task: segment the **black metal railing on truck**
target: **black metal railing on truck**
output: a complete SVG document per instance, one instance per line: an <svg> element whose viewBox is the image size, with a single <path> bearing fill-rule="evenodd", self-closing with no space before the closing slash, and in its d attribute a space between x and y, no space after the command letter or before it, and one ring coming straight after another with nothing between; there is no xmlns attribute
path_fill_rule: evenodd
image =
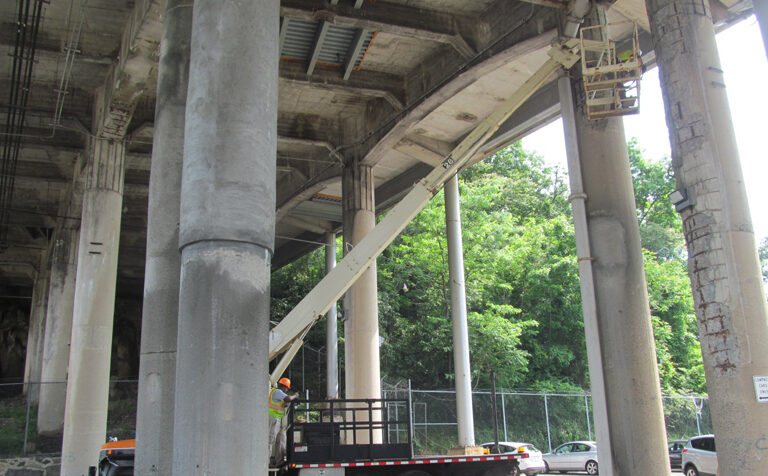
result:
<svg viewBox="0 0 768 476"><path fill-rule="evenodd" d="M288 463L321 463L408 459L412 457L412 430L408 399L346 399L344 400L295 400L288 411L287 449Z"/></svg>

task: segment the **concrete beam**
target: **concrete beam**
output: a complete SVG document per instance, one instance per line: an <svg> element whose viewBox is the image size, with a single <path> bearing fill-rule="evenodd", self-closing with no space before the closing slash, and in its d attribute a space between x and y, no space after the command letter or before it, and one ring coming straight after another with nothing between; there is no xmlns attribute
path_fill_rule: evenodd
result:
<svg viewBox="0 0 768 476"><path fill-rule="evenodd" d="M283 61L280 64L280 88L288 86L316 88L365 97L383 98L397 109L402 109L405 96L404 78L396 75L371 71L355 71L347 80L339 75L339 69L317 66L310 75L306 72L303 64Z"/></svg>
<svg viewBox="0 0 768 476"><path fill-rule="evenodd" d="M528 39L521 41L509 48L473 66L469 67L459 74L455 74L455 69L451 79L438 89L434 90L421 91L422 87L408 94L423 94L413 103L409 104L404 111L404 116L374 145L367 152L363 161L366 164L376 164L421 120L449 99L481 77L522 55L549 47L552 41L556 36L556 31L552 30L540 35L535 35L531 32L524 32L533 36ZM408 84L418 83L417 72L409 76ZM445 81L445 77L438 74L431 75Z"/></svg>
<svg viewBox="0 0 768 476"><path fill-rule="evenodd" d="M333 24L388 33L400 36L449 44L466 59L476 54L474 48L468 44L463 35L476 23L475 19L392 3L378 1L367 3L364 8L357 8L353 5L342 4L326 5L324 9L318 9L317 2L309 0L289 0L281 2L281 16L301 18L307 20L322 20Z"/></svg>
<svg viewBox="0 0 768 476"><path fill-rule="evenodd" d="M156 83L157 61L162 30L162 15L164 2L157 0L135 0L133 11L124 30L117 63L113 68L106 82L103 95L105 107L96 114L100 118L98 132L106 137L122 139L125 135L138 98Z"/></svg>

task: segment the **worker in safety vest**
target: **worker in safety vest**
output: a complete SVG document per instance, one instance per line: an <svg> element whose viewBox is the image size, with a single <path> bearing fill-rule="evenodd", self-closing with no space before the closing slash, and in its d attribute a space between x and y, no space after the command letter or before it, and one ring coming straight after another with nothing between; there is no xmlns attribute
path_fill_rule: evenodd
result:
<svg viewBox="0 0 768 476"><path fill-rule="evenodd" d="M268 401L269 427L269 445L270 467L277 467L284 462L286 455L286 432L282 422L288 403L296 399L297 395L288 395L287 392L292 384L288 378L283 377L278 382L278 387L270 390Z"/></svg>

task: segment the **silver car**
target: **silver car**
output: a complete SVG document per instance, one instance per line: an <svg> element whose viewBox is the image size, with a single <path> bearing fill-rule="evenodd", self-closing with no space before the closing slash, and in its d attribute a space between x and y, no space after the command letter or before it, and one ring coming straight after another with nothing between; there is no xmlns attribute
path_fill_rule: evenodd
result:
<svg viewBox="0 0 768 476"><path fill-rule="evenodd" d="M519 472L514 476L521 475L532 476L545 472L545 465L542 458L542 454L536 447L529 443L511 442L499 442L499 454L510 453L527 453L529 457L525 457L518 460L519 466ZM495 443L486 443L480 446L487 449L490 454L496 454Z"/></svg>
<svg viewBox="0 0 768 476"><path fill-rule="evenodd" d="M712 476L716 475L718 466L714 435L702 435L690 439L683 450L682 457L682 466L685 476Z"/></svg>
<svg viewBox="0 0 768 476"><path fill-rule="evenodd" d="M556 471L563 473L570 471L585 471L589 474L598 474L598 463L596 443L593 441L575 441L562 444L549 453L543 455L547 472Z"/></svg>

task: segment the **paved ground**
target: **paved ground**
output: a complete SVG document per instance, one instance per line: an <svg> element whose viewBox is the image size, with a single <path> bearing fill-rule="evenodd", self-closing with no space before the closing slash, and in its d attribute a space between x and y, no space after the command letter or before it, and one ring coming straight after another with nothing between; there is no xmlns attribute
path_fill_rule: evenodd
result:
<svg viewBox="0 0 768 476"><path fill-rule="evenodd" d="M546 473L539 476L560 476L560 472L557 472L553 473ZM584 472L569 472L566 474L571 475L585 475L588 473ZM672 476L683 476L682 472L678 470L674 470L672 473Z"/></svg>

